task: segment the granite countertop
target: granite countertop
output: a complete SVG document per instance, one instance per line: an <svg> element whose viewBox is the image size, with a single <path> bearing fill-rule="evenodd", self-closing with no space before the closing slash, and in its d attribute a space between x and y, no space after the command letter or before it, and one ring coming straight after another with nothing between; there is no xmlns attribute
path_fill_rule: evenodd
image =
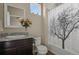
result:
<svg viewBox="0 0 79 59"><path fill-rule="evenodd" d="M36 36L31 35L19 35L21 36L17 35L12 35L14 36L10 35L2 38L0 38L0 43L2 41L6 41L17 40L29 38L32 38Z"/></svg>

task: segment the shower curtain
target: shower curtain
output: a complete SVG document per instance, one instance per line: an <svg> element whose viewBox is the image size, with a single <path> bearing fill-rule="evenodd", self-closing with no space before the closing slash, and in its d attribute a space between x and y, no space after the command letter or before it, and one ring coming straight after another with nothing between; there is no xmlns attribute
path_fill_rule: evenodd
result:
<svg viewBox="0 0 79 59"><path fill-rule="evenodd" d="M62 49L61 45L62 47L62 41L55 35L54 34L52 31L53 31L53 28L55 30L53 26L53 25L57 25L58 21L57 23L57 18L60 16L57 16L61 13L63 12L61 11L68 9L66 8L71 8L72 9L69 13L69 14L73 14L73 16L76 12L77 11L79 10L79 4L77 3L67 3L60 5L57 7L53 9L48 12L48 44L53 45L51 46L55 46L61 49ZM65 50L79 54L79 45L78 47L79 43L79 29L74 29L76 30L73 30L71 34L69 36L65 41L65 49L63 50ZM61 15L61 17L62 17L62 16ZM71 19L71 18L70 17L70 19ZM60 29L60 31L61 31L61 30Z"/></svg>

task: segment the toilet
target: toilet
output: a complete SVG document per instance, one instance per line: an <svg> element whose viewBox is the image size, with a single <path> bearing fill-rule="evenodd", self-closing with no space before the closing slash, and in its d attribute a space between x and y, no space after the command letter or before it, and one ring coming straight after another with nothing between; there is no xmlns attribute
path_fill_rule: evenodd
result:
<svg viewBox="0 0 79 59"><path fill-rule="evenodd" d="M37 54L40 55L46 55L48 51L46 46L45 45L41 45L41 37L37 37L33 38L35 39L35 45L37 49Z"/></svg>

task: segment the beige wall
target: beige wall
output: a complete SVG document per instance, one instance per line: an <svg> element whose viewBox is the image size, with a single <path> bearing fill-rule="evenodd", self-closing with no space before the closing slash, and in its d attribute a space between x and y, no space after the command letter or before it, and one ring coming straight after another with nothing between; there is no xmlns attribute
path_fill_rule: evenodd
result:
<svg viewBox="0 0 79 59"><path fill-rule="evenodd" d="M28 28L27 32L28 30L29 32L29 33L33 34L35 36L41 36L41 16L35 15L30 13L29 4L27 3L17 3L19 4L15 3L10 3L12 4L8 4L16 7L23 8L25 11L25 18L30 18L32 21L32 26ZM1 30L3 28L4 29L4 32L25 32L25 29L23 28L4 28L3 27L3 19L4 21L3 16L3 7L2 9L3 4L0 3L0 16L1 14L0 19L0 26Z"/></svg>
<svg viewBox="0 0 79 59"><path fill-rule="evenodd" d="M0 3L0 31L3 31L3 5L4 4Z"/></svg>

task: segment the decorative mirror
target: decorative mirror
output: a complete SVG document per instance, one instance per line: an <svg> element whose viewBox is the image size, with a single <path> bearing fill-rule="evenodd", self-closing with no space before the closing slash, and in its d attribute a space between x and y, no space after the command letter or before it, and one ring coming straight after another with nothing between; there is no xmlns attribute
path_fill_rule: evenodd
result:
<svg viewBox="0 0 79 59"><path fill-rule="evenodd" d="M13 28L22 27L19 21L19 18L23 18L24 20L24 9L13 6L8 4L4 4L4 26L7 27Z"/></svg>

